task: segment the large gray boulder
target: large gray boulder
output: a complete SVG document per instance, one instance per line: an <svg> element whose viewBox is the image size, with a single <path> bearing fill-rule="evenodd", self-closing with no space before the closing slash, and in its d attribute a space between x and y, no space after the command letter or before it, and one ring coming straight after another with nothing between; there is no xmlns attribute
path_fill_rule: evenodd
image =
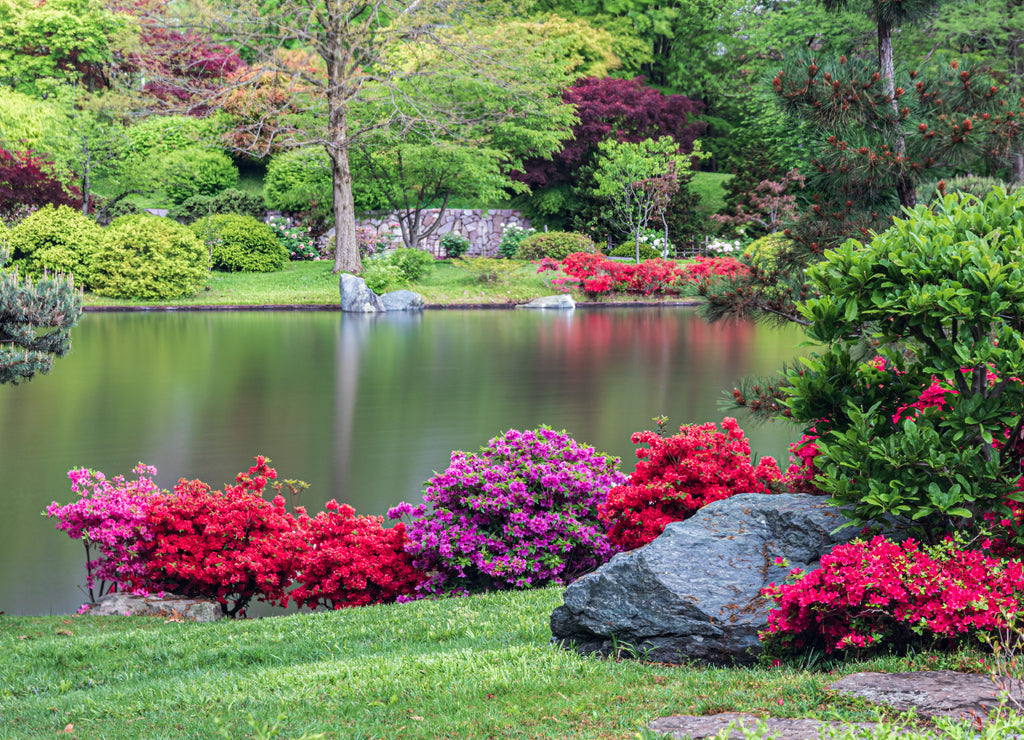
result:
<svg viewBox="0 0 1024 740"><path fill-rule="evenodd" d="M423 310L425 303L423 296L410 290L398 290L386 293L380 296L381 303L386 311L398 311Z"/></svg>
<svg viewBox="0 0 1024 740"><path fill-rule="evenodd" d="M575 303L572 297L566 294L538 297L526 303L516 305L515 309L544 309L571 310L575 308Z"/></svg>
<svg viewBox="0 0 1024 740"><path fill-rule="evenodd" d="M211 600L189 598L173 594L165 594L161 596L151 596L139 595L123 592L115 592L100 597L98 604L89 610L88 614L98 616L157 616L179 621L212 622L223 618L224 614L220 604Z"/></svg>
<svg viewBox="0 0 1024 740"><path fill-rule="evenodd" d="M381 312L386 310L380 298L368 287L363 279L351 274L343 273L339 279L340 301L342 311L357 313L372 313Z"/></svg>
<svg viewBox="0 0 1024 740"><path fill-rule="evenodd" d="M694 660L717 664L750 663L761 649L757 633L766 627L770 604L759 596L761 588L773 582L782 583L791 567L816 568L823 553L857 535L855 526L831 533L847 521L835 508L824 505L825 498L801 494L759 494L747 493L709 504L687 521L671 523L659 537L648 546L614 556L606 565L572 583L564 593L564 604L551 615L551 627L556 643L588 653L633 655L646 660L675 663ZM774 564L778 556L788 561L788 567Z"/></svg>

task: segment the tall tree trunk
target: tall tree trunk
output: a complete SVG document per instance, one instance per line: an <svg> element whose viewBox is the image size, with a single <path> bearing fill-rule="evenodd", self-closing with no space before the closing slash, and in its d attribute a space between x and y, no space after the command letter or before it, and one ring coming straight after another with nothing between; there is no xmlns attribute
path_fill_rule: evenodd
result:
<svg viewBox="0 0 1024 740"><path fill-rule="evenodd" d="M332 173L335 240L335 257L333 273L337 274L342 272L356 274L363 271L357 243L354 204L352 189L352 177L348 154L349 143L345 102L335 92L337 86L332 86L327 98L330 106L328 153L331 159Z"/></svg>
<svg viewBox="0 0 1024 740"><path fill-rule="evenodd" d="M899 103L895 93L895 77L892 41L892 25L880 12L877 23L878 56L881 77L885 94L890 98L895 120L893 132L893 152L897 159L905 162L906 152L906 144L899 112ZM916 205L916 188L913 177L902 165L896 176L896 188L901 206L912 208Z"/></svg>

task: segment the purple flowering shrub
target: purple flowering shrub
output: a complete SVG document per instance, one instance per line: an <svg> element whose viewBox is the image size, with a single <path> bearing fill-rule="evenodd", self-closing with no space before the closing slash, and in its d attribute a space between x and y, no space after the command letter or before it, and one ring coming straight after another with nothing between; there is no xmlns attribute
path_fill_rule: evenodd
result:
<svg viewBox="0 0 1024 740"><path fill-rule="evenodd" d="M63 506L55 501L46 508L45 515L58 520L57 528L65 532L73 539L82 539L86 552L87 584L90 600L95 602L97 597L115 589L132 590L144 570L144 564L136 557L140 547L150 539L146 524L150 498L160 490L153 480L157 472L154 467L139 463L132 471L137 478L128 482L123 475L108 479L103 473L84 468L68 471L72 492L78 495L77 499ZM93 590L98 581L98 593Z"/></svg>
<svg viewBox="0 0 1024 740"><path fill-rule="evenodd" d="M453 452L448 469L429 480L422 504L415 506L404 502L388 511L390 519L410 516L406 549L413 557L413 565L429 576L417 589L420 595L456 594L489 589L525 588L552 583L566 583L607 561L615 551L605 535L597 512L612 487L624 484L628 478L617 470L619 460L595 452L593 447L581 445L564 433L545 428L526 431L511 430L493 439L478 453Z"/></svg>

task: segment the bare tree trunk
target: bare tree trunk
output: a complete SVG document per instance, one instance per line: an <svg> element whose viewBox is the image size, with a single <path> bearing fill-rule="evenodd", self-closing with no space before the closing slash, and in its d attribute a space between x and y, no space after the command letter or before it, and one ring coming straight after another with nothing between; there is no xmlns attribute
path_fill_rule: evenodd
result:
<svg viewBox="0 0 1024 740"><path fill-rule="evenodd" d="M893 138L893 152L898 160L906 160L906 145L899 112L899 103L895 93L895 77L892 41L892 27L889 22L879 14L877 30L879 66L885 94L889 97L895 118ZM912 208L916 205L916 189L914 180L907 170L901 168L896 177L896 188L901 206Z"/></svg>
<svg viewBox="0 0 1024 740"><path fill-rule="evenodd" d="M335 238L335 258L333 274L343 273L359 274L362 270L357 240L351 171L349 165L347 147L343 146L331 152Z"/></svg>

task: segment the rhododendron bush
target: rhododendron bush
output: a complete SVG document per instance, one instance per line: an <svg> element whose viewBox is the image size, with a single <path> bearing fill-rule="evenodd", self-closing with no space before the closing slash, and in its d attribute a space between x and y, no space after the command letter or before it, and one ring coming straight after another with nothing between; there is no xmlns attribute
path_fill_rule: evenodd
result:
<svg viewBox="0 0 1024 740"><path fill-rule="evenodd" d="M704 505L740 493L752 492L765 493L783 477L773 457L762 457L756 467L752 462L749 442L735 419L726 416L720 430L713 423L680 427L679 434L667 438L649 430L632 434L632 443L648 445L635 451L639 461L628 483L613 488L599 510L601 520L607 529L609 538L618 549L629 550L644 546L661 534L667 524L688 518Z"/></svg>
<svg viewBox="0 0 1024 740"><path fill-rule="evenodd" d="M793 569L793 584L772 584L761 592L775 603L761 638L768 650L782 652L821 647L827 652L870 649L886 646L901 648L931 645L942 639L955 640L979 631L991 632L1008 625L1006 620L1021 612L1021 596L1024 592L1024 567L1019 561L994 559L977 550L966 550L949 541L925 549L911 539L898 544L877 536L869 542L858 541L838 546L822 557L820 568L806 573Z"/></svg>
<svg viewBox="0 0 1024 740"><path fill-rule="evenodd" d="M680 263L663 259L651 259L638 264L622 262L606 258L601 255L578 252L569 255L560 261L548 257L538 262L538 272L560 271L566 276L553 279L552 283L565 291L577 285L591 298L614 292L646 296L679 294L684 284L695 283L717 276L732 276L748 270L743 264L730 257L711 258L699 256L691 263Z"/></svg>
<svg viewBox="0 0 1024 740"><path fill-rule="evenodd" d="M592 447L579 444L563 432L542 428L526 431L510 430L490 440L480 453L453 452L448 469L429 480L421 505L403 503L388 512L390 518L411 517L408 550L416 567L430 576L418 589L421 594L462 593L486 589L522 588L550 583L565 583L605 562L615 552L597 518L597 508L611 489L627 480L617 469L618 460L595 452Z"/></svg>
<svg viewBox="0 0 1024 740"><path fill-rule="evenodd" d="M404 524L400 522L392 528L384 528L383 517L356 516L353 507L331 500L326 505L326 510L311 518L301 511L298 521L298 530L294 533L297 564L296 588L289 595L300 606L338 608L392 602L400 597L411 594L422 579L421 573L413 568L411 556L405 552L407 537Z"/></svg>

